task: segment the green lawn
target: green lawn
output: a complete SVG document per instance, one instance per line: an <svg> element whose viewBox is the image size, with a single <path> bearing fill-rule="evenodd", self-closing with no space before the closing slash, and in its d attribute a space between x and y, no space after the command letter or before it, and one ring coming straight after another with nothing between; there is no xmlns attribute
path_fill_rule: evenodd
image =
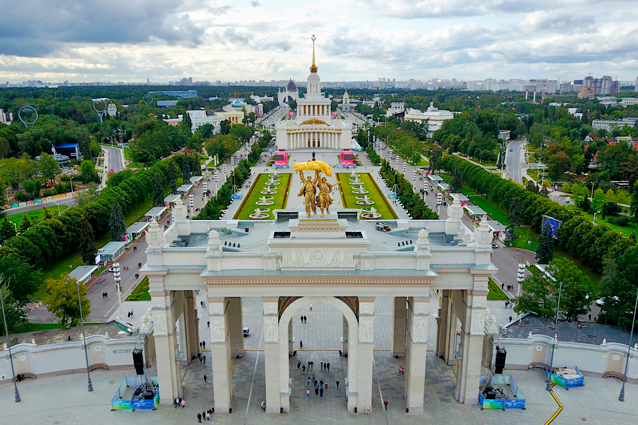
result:
<svg viewBox="0 0 638 425"><path fill-rule="evenodd" d="M417 166L424 167L428 167L430 165L428 161L422 158L416 165Z"/></svg>
<svg viewBox="0 0 638 425"><path fill-rule="evenodd" d="M502 290L492 279L493 278L489 278L489 284L488 282L489 292L487 298L487 300L509 300L509 298Z"/></svg>
<svg viewBox="0 0 638 425"><path fill-rule="evenodd" d="M277 190L277 194L271 195L265 195L260 192L264 190L271 173L261 173L257 177L244 201L234 217L234 219L245 220L253 220L248 216L255 213L255 209L260 208L269 209L267 213L270 219L274 219L273 211L276 209L282 209L286 207L289 186L291 175L290 173L278 174L280 183L276 186ZM273 205L259 207L256 203L261 197L272 198Z"/></svg>
<svg viewBox="0 0 638 425"><path fill-rule="evenodd" d="M150 301L151 297L149 293L149 283L148 276L144 276L138 285L126 299L125 301Z"/></svg>
<svg viewBox="0 0 638 425"><path fill-rule="evenodd" d="M520 237L512 243L514 247L536 251L538 247L538 234L533 231L530 227L515 227L515 233Z"/></svg>
<svg viewBox="0 0 638 425"><path fill-rule="evenodd" d="M19 228L25 216L28 216L30 221L33 223L34 217L37 221L39 223L43 221L45 216L44 209L42 208L40 209L34 210L22 213L7 216L8 221L12 222L17 224ZM50 204L46 208L51 216L58 215L58 206L60 212L62 212L69 207L66 205L60 205Z"/></svg>
<svg viewBox="0 0 638 425"><path fill-rule="evenodd" d="M605 224L611 228L621 233L625 236L630 236L633 231L638 233L638 225L630 222L627 226L621 226L609 223L606 219L603 219L601 214L597 214L595 222L597 225L601 225ZM584 211L576 205L565 205L565 207L571 210L579 213L591 221L593 220L593 215Z"/></svg>
<svg viewBox="0 0 638 425"><path fill-rule="evenodd" d="M479 195L470 197L470 201L487 212L490 217L495 220L506 226L509 224L508 214L500 207L488 201L483 197Z"/></svg>
<svg viewBox="0 0 638 425"><path fill-rule="evenodd" d="M360 195L351 193L359 186L354 186L349 184L350 177L351 173L337 173L337 178L341 183L341 189L340 193L345 208L360 209L368 210L372 207L376 208L377 213L381 214L381 219L396 219L397 217L392 208L373 180L369 173L357 173L364 186L365 190L370 192L366 195ZM370 206L363 206L356 204L356 197L367 196L375 203Z"/></svg>

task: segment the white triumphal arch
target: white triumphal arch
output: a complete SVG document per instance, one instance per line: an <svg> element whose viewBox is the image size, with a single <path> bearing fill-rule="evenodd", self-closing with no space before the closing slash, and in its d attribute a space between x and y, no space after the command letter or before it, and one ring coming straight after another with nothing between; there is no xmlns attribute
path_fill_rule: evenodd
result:
<svg viewBox="0 0 638 425"><path fill-rule="evenodd" d="M182 394L180 365L197 352L199 340L197 323L202 314L194 300L195 290L207 294L210 332L215 413L233 412L232 360L244 355L242 312L242 297L261 297L263 304L265 376L267 413L290 411L291 400L289 356L293 355L291 318L299 308L310 303L327 303L343 313L343 354L348 354L346 395L348 411L363 412L372 405L372 371L376 296L393 298L392 356L404 358L406 411L423 412L428 337L436 337L436 354L450 364L456 364L457 375L454 396L460 403L477 403L480 378L489 277L498 270L490 262L492 236L485 221L473 232L461 222L462 208L457 201L448 206L448 220L390 220L391 232L379 232L374 221L361 220L357 210L338 211L321 218L305 218L305 213L294 210L274 210L275 221L187 220L184 204L178 200L170 227L164 230L152 221L148 235L147 263L141 270L149 279L158 373L163 403L169 403ZM431 291L442 294L437 314L437 335L428 335Z"/></svg>

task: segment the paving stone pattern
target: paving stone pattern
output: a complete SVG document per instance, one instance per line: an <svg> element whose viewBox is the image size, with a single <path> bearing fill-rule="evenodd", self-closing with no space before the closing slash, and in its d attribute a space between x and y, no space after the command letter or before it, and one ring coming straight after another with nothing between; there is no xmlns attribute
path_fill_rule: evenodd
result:
<svg viewBox="0 0 638 425"><path fill-rule="evenodd" d="M453 399L455 379L452 368L434 356L436 323L432 313L429 329L424 414L406 414L402 377L398 375L399 361L390 356L392 304L390 298L378 298L375 303L375 331L372 412L370 416L348 413L346 407L344 374L347 369L347 359L338 355L342 333L342 314L329 305L314 304L312 313L307 306L292 318L296 349L300 339L304 341L304 350L298 350L297 356L290 359L292 386L291 412L283 415L267 414L261 411L260 404L265 398L262 326L262 304L260 298L244 298L244 326L250 327L252 333L245 339L246 355L235 362L233 375L234 395L232 414L215 414L212 423L227 424L255 424L259 425L312 423L331 424L491 424L495 423L544 424L557 409L557 405L546 391L542 371L509 371L527 398L527 410L481 410L477 405L460 405ZM95 391L88 393L86 374L78 374L44 377L19 383L22 403L13 402L13 385L6 383L0 384L0 425L27 423L62 424L110 424L151 423L155 425L197 422L196 414L214 406L210 352L205 350L208 360L205 366L196 361L183 368L186 405L184 409L162 404L157 411L110 411L110 402L123 378L133 374L133 370L96 371L91 374ZM638 417L638 386L627 384L625 404L617 401L621 382L614 379L601 379L586 377L586 386L567 391L559 387L555 392L565 409L553 423L557 425L590 424L635 424ZM307 375L296 370L297 358L304 362L315 360L315 377L329 383L329 388L324 397L306 396ZM201 310L200 335L208 344L207 308ZM499 316L508 315L509 311L498 311L501 303L489 306ZM320 370L319 361L331 362L330 372ZM437 298L432 294L431 313L436 312ZM387 412L381 407L384 397L390 403ZM302 314L307 315L307 324L301 324L298 317ZM338 391L334 385L337 378L342 382ZM210 379L204 384L204 373Z"/></svg>

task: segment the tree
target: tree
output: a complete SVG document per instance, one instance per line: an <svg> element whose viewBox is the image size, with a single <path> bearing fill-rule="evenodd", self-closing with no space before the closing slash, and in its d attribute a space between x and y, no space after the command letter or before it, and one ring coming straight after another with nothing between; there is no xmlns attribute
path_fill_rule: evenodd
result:
<svg viewBox="0 0 638 425"><path fill-rule="evenodd" d="M83 160L80 166L80 171L81 175L80 177L83 183L96 182L96 183L100 181L100 178L95 170L93 162L87 160Z"/></svg>
<svg viewBox="0 0 638 425"><path fill-rule="evenodd" d="M515 232L515 228L520 226L520 213L521 215L520 199L519 197L515 197L510 200L509 215L509 224L506 228L507 234L507 240L512 241L518 239L518 235Z"/></svg>
<svg viewBox="0 0 638 425"><path fill-rule="evenodd" d="M514 310L518 313L533 312L542 317L555 317L559 292L561 297L559 317L568 321L576 320L581 316L589 312L593 295L593 285L590 279L571 260L564 258L557 258L546 267L544 274L533 274L525 279L522 283L522 295L515 300L516 304Z"/></svg>
<svg viewBox="0 0 638 425"><path fill-rule="evenodd" d="M180 126L184 134L188 135L186 136L191 136L192 134L192 121L189 114L187 113L188 112L184 113L183 118L180 124Z"/></svg>
<svg viewBox="0 0 638 425"><path fill-rule="evenodd" d="M607 322L619 326L627 327L631 326L632 316L636 294L638 287L638 247L634 245L623 254L608 262L605 266L603 276L601 283L602 293L605 301L601 308Z"/></svg>
<svg viewBox="0 0 638 425"><path fill-rule="evenodd" d="M622 212L622 208L617 203L608 201L603 204L602 211L602 217L604 220L606 216L610 215L614 216L619 214Z"/></svg>
<svg viewBox="0 0 638 425"><path fill-rule="evenodd" d="M453 193L462 193L463 182L461 176L458 165L454 170L453 175L450 186L450 192Z"/></svg>
<svg viewBox="0 0 638 425"><path fill-rule="evenodd" d="M630 214L633 218L634 221L638 221L638 181L636 181L633 186L633 189L631 199L630 210Z"/></svg>
<svg viewBox="0 0 638 425"><path fill-rule="evenodd" d="M10 288L4 278L0 277L0 290L2 293L2 299L4 306L4 311L8 328L12 329L25 321L25 316L24 311L13 298ZM6 331L4 326L0 326L0 336L4 336Z"/></svg>
<svg viewBox="0 0 638 425"><path fill-rule="evenodd" d="M153 197L153 204L156 208L164 205L164 192L162 180L161 176L159 172L155 173L155 177Z"/></svg>
<svg viewBox="0 0 638 425"><path fill-rule="evenodd" d="M229 134L229 133L231 126L231 122L228 120L226 119L220 122L220 134L225 135Z"/></svg>
<svg viewBox="0 0 638 425"><path fill-rule="evenodd" d="M88 316L91 310L90 305L90 301L87 296L88 292L87 288L82 284L78 284L77 280L69 277L69 275L64 275L58 278L50 278L45 281L47 295L44 297L43 302L49 311L59 318L61 323L73 326L77 325L80 321L80 304L83 317Z"/></svg>
<svg viewBox="0 0 638 425"><path fill-rule="evenodd" d="M121 210L117 197L114 201L110 222L110 230L111 236L113 241L125 241L126 226L123 214Z"/></svg>
<svg viewBox="0 0 638 425"><path fill-rule="evenodd" d="M92 182L87 190L82 191L78 192L76 199L77 199L77 205L82 208L89 204L93 202L98 198L99 194L98 185Z"/></svg>
<svg viewBox="0 0 638 425"><path fill-rule="evenodd" d="M435 146L432 151L431 157L430 160L430 166L429 168L432 173L436 173L440 167L441 149Z"/></svg>
<svg viewBox="0 0 638 425"><path fill-rule="evenodd" d="M97 253L97 249L95 243L95 238L93 228L89 222L87 209L85 209L80 223L79 246L84 264L91 265L95 264L95 258Z"/></svg>
<svg viewBox="0 0 638 425"><path fill-rule="evenodd" d="M554 245L554 240L551 229L547 223L543 227L540 236L538 240L538 248L536 254L536 258L540 264L546 264L550 263L553 259Z"/></svg>
<svg viewBox="0 0 638 425"><path fill-rule="evenodd" d="M22 233L26 231L31 227L31 223L29 219L28 215L25 215L20 225L20 233Z"/></svg>
<svg viewBox="0 0 638 425"><path fill-rule="evenodd" d="M199 131L202 135L204 139L209 139L213 137L214 131L214 127L211 123L207 123L203 125L199 127L198 127L197 131Z"/></svg>
<svg viewBox="0 0 638 425"><path fill-rule="evenodd" d="M182 159L182 170L183 184L187 184L190 182L191 172L190 161L187 155L184 155Z"/></svg>
<svg viewBox="0 0 638 425"><path fill-rule="evenodd" d="M168 173L169 185L170 189L174 192L177 188L177 184L178 172L177 168L173 160L170 160L168 166Z"/></svg>
<svg viewBox="0 0 638 425"><path fill-rule="evenodd" d="M16 235L16 231L15 227L12 222L9 222L6 217L5 217L3 221L0 225L0 245L4 244L6 240Z"/></svg>
<svg viewBox="0 0 638 425"><path fill-rule="evenodd" d="M38 167L39 171L43 178L50 182L54 181L56 176L61 173L60 167L58 165L57 161L50 155L46 153L42 153L38 162Z"/></svg>

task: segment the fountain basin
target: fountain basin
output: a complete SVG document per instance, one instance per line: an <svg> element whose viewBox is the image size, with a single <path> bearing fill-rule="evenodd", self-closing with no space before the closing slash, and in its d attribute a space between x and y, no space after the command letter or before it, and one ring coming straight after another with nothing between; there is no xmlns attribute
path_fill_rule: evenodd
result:
<svg viewBox="0 0 638 425"><path fill-rule="evenodd" d="M272 195L277 194L277 191L273 190L263 190L265 191L261 191L260 193L266 195Z"/></svg>
<svg viewBox="0 0 638 425"><path fill-rule="evenodd" d="M361 214L361 217L367 219L376 219L381 218L381 214L380 214L376 212L365 212Z"/></svg>
<svg viewBox="0 0 638 425"><path fill-rule="evenodd" d="M360 201L356 201L356 204L366 206L373 205L374 203L373 201L367 200L364 200Z"/></svg>

